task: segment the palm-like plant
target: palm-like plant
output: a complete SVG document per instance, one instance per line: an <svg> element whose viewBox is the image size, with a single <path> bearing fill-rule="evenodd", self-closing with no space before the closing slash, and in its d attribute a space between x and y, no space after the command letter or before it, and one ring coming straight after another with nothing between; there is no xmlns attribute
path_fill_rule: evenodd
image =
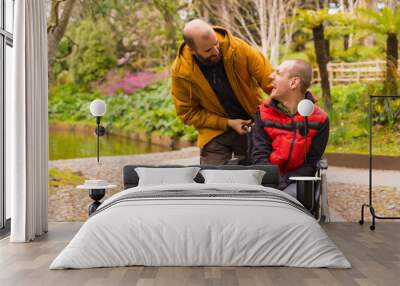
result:
<svg viewBox="0 0 400 286"><path fill-rule="evenodd" d="M358 10L363 17L359 22L359 26L364 29L371 32L382 35L386 35L386 74L387 92L392 95L397 95L397 86L396 82L398 63L398 35L400 31L400 7L393 10L385 6L382 10L378 11L370 9L360 9Z"/></svg>
<svg viewBox="0 0 400 286"><path fill-rule="evenodd" d="M349 13L343 12L339 12L329 16L330 22L334 22L334 25L327 27L326 32L326 37L330 39L335 38L343 37L343 46L344 50L348 50L351 47L350 36L356 33L356 20L354 16Z"/></svg>
<svg viewBox="0 0 400 286"><path fill-rule="evenodd" d="M314 45L315 52L319 70L321 81L321 86L323 99L325 107L330 111L332 110L331 96L329 78L327 67L329 60L329 46L328 42L325 37L324 30L324 24L330 17L327 9L316 10L308 10L298 9L296 18L298 22L302 27L311 29L312 30Z"/></svg>

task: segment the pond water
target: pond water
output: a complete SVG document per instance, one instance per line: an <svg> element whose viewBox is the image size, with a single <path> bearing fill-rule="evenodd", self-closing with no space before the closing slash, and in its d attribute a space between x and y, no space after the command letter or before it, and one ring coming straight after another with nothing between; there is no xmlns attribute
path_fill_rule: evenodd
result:
<svg viewBox="0 0 400 286"><path fill-rule="evenodd" d="M97 157L97 136L93 133L88 133L84 132L51 130L49 133L49 160L54 160L78 158L89 157ZM156 145L152 145L142 142L136 141L130 138L113 135L106 135L101 137L100 138L100 156L112 156L149 153L169 151L168 147Z"/></svg>

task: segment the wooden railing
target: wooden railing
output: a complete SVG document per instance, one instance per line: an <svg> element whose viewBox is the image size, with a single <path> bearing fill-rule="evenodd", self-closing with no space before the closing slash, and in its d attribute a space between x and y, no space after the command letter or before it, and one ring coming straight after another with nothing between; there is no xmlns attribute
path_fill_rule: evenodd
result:
<svg viewBox="0 0 400 286"><path fill-rule="evenodd" d="M386 61L376 60L377 61L372 61L349 63L328 63L328 73L330 82L332 85L340 83L344 84L353 82L378 81L385 79L386 69ZM317 83L321 81L320 80L319 72L318 68L313 68L313 83Z"/></svg>

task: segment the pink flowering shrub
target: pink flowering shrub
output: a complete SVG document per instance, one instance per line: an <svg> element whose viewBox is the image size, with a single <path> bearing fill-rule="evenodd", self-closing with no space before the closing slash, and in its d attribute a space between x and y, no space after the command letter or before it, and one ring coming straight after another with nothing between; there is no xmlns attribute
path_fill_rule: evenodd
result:
<svg viewBox="0 0 400 286"><path fill-rule="evenodd" d="M131 94L135 91L143 88L149 85L158 80L165 79L168 75L168 71L167 69L162 72L158 73L146 72L141 72L133 73L129 71L118 72L113 70L108 72L104 79L100 81L96 81L94 84L94 88L99 90L101 94L109 96L115 95L116 93L121 92L125 94Z"/></svg>

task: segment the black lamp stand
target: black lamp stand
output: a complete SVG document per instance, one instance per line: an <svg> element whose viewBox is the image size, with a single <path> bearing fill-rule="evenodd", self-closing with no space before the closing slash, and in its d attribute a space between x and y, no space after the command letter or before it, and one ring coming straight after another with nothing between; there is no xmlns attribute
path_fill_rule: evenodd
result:
<svg viewBox="0 0 400 286"><path fill-rule="evenodd" d="M100 126L101 116L96 116L96 127L95 132L97 136L97 161L99 164L99 155L100 151L99 141L99 137L104 135L105 133L105 128L102 126Z"/></svg>
<svg viewBox="0 0 400 286"><path fill-rule="evenodd" d="M375 230L375 220L378 219L386 219L395 220L400 219L400 217L390 217L380 216L376 214L375 209L373 206L372 193L372 158L373 160L372 151L372 103L373 99L378 98L400 98L400 96L370 96L369 99L369 200L368 204L363 204L361 208L361 218L359 222L360 226L364 224L364 209L368 207L372 216L372 225L370 225L370 230Z"/></svg>
<svg viewBox="0 0 400 286"><path fill-rule="evenodd" d="M96 210L101 203L100 200L104 197L105 193L105 189L90 189L89 191L89 195L94 201L88 208L89 216L96 211ZM99 137L104 135L105 133L105 129L104 127L100 125L101 117L102 116L96 116L96 127L95 132L97 136L97 163L99 163L100 145Z"/></svg>
<svg viewBox="0 0 400 286"><path fill-rule="evenodd" d="M308 127L308 116L304 116L304 121L305 127L304 125L305 135L304 133L305 141L305 145L304 162L307 163L307 143Z"/></svg>

